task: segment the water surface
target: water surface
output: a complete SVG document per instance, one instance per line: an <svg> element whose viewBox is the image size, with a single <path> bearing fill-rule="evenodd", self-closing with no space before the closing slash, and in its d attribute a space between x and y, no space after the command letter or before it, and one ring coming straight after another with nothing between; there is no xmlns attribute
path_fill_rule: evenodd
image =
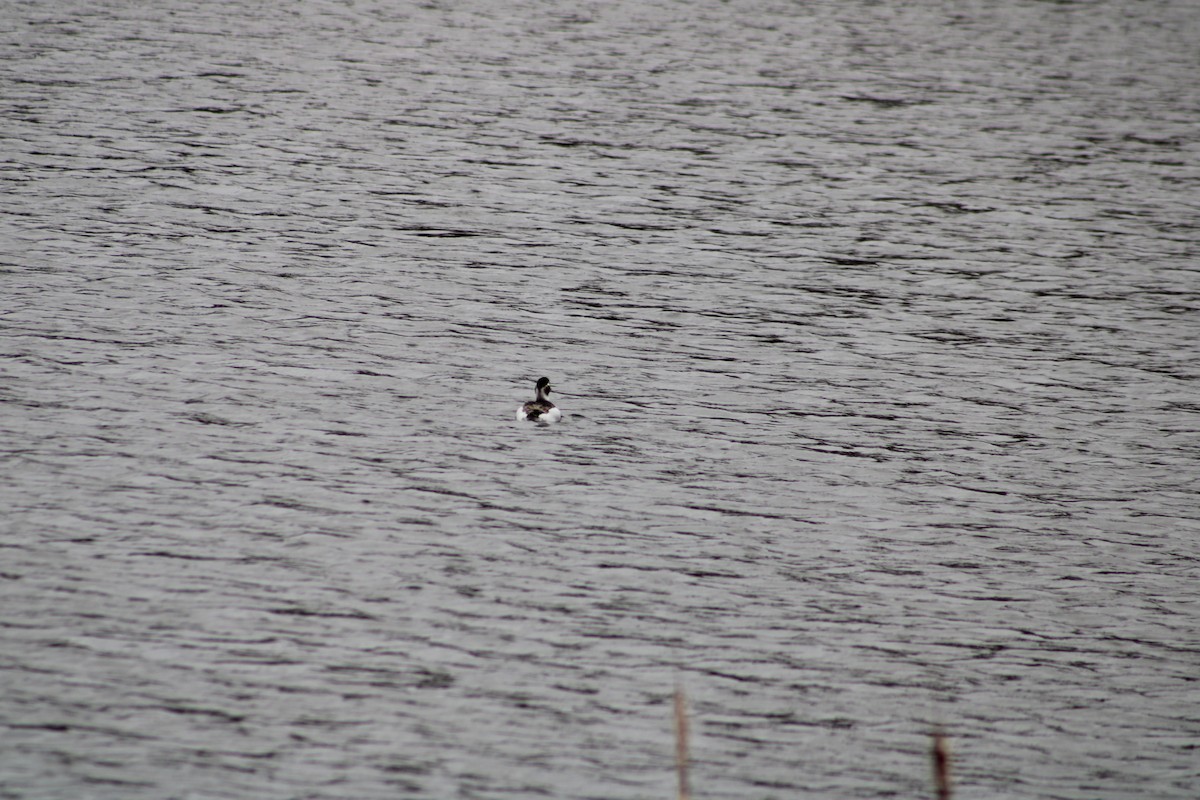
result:
<svg viewBox="0 0 1200 800"><path fill-rule="evenodd" d="M0 52L3 205L0 619L0 798L652 798L674 793L671 692L685 685L692 713L695 796L709 798L878 798L929 794L928 732L939 723L951 738L963 798L1194 798L1200 786L1198 464L1200 23L1189 2L835 3L298 3L171 3L6 3ZM516 425L512 413L547 374L568 417L552 429Z"/></svg>

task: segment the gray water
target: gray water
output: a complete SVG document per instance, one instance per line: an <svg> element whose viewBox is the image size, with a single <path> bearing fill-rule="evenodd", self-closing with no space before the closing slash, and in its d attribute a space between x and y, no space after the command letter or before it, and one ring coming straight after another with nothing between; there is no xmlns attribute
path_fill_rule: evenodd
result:
<svg viewBox="0 0 1200 800"><path fill-rule="evenodd" d="M3 155L0 616L0 798L667 798L674 797L672 691L687 690L696 798L873 798L930 796L929 732L939 724L952 741L959 798L1188 798L1200 797L1200 425L1200 13L1186 0L1067 2L469 2L0 2ZM546 374L567 417L556 427L518 425L512 413Z"/></svg>

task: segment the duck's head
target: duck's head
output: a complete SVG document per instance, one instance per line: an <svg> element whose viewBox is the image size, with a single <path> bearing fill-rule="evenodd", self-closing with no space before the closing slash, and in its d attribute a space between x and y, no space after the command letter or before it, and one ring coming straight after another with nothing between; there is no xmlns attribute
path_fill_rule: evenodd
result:
<svg viewBox="0 0 1200 800"><path fill-rule="evenodd" d="M536 382L536 389L545 394L549 394L551 390L549 378L543 377Z"/></svg>

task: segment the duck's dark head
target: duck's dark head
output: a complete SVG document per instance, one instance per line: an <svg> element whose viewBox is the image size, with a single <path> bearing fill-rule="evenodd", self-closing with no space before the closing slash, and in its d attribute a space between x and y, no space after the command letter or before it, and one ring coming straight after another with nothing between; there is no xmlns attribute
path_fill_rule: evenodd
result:
<svg viewBox="0 0 1200 800"><path fill-rule="evenodd" d="M549 378L543 377L536 382L536 389L545 394L549 394L551 390Z"/></svg>

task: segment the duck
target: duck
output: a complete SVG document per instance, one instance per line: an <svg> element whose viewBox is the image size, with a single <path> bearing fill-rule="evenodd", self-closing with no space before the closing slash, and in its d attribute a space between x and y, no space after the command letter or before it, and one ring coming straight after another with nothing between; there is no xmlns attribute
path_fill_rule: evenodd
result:
<svg viewBox="0 0 1200 800"><path fill-rule="evenodd" d="M525 403L517 409L517 421L531 421L541 425L546 425L558 422L562 417L562 411L548 399L551 389L550 380L545 377L538 379L535 385L536 398Z"/></svg>

